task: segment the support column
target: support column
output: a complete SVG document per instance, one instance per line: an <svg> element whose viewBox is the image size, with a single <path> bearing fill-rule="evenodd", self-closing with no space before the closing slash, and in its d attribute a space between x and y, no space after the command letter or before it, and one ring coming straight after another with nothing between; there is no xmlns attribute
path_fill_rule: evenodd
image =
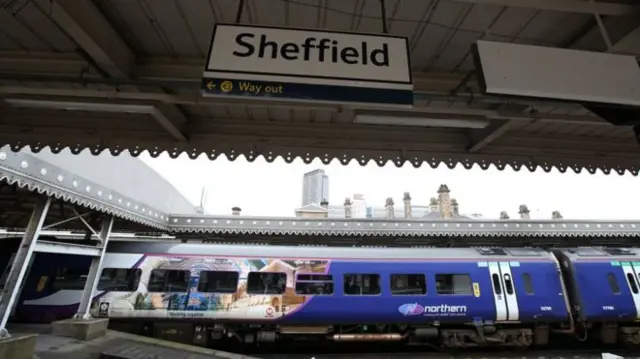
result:
<svg viewBox="0 0 640 359"><path fill-rule="evenodd" d="M13 308L18 299L26 273L45 219L51 203L51 198L47 197L42 197L38 202L32 213L28 224L6 281L6 285L0 296L0 338L5 338L10 336L6 329L6 325Z"/></svg>
<svg viewBox="0 0 640 359"><path fill-rule="evenodd" d="M99 281L103 263L104 256L111 232L114 220L113 215L105 215L102 218L97 246L101 248L99 256L93 258L82 295L78 310L73 319L83 319L85 320L92 319L90 312L91 303Z"/></svg>

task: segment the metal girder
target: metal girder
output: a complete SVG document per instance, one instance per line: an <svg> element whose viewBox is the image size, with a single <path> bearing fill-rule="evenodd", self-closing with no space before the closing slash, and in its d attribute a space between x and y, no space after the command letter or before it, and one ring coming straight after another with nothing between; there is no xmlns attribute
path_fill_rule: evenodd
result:
<svg viewBox="0 0 640 359"><path fill-rule="evenodd" d="M127 78L135 61L135 54L115 30L104 16L91 0L36 0L40 6L60 27L95 63L103 71L114 78Z"/></svg>
<svg viewBox="0 0 640 359"><path fill-rule="evenodd" d="M593 14L593 7L589 6L588 2L583 0L448 0L451 1L482 5L490 5L514 7L566 12L589 14ZM595 2L595 7L600 15L621 16L628 15L639 9L640 6L616 3Z"/></svg>
<svg viewBox="0 0 640 359"><path fill-rule="evenodd" d="M526 120L494 120L491 125L484 129L470 132L470 142L468 148L468 152L478 152L495 140L511 129L519 125L522 125L523 121L530 122Z"/></svg>
<svg viewBox="0 0 640 359"><path fill-rule="evenodd" d="M136 56L91 0L53 0L49 1L37 0L40 6L61 28L90 58L93 63L99 70L116 79L128 79L134 66ZM178 141L186 141L187 139L181 128L186 119L176 106L166 106L162 109L157 109L157 113L153 116L161 127L167 131ZM69 67L71 58L67 54L66 62ZM19 68L25 65L18 64Z"/></svg>
<svg viewBox="0 0 640 359"><path fill-rule="evenodd" d="M46 253L67 254L89 256L96 257L101 255L101 249L95 246L94 246L66 243L47 241L40 240L36 244L36 246L33 252Z"/></svg>
<svg viewBox="0 0 640 359"><path fill-rule="evenodd" d="M611 50L612 52L629 54L640 55L640 26L636 28L614 44L613 45Z"/></svg>

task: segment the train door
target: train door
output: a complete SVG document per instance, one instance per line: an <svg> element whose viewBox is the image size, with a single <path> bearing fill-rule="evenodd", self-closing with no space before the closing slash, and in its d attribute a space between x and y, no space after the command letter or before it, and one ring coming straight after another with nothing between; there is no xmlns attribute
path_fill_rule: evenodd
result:
<svg viewBox="0 0 640 359"><path fill-rule="evenodd" d="M509 262L489 262L489 268L490 274L496 308L496 321L519 321L519 309L514 285L514 281Z"/></svg>
<svg viewBox="0 0 640 359"><path fill-rule="evenodd" d="M640 298L639 279L638 274L640 271L640 267L634 265L628 262L622 262L621 265L625 275L625 280L629 288L636 310L636 317L640 319Z"/></svg>

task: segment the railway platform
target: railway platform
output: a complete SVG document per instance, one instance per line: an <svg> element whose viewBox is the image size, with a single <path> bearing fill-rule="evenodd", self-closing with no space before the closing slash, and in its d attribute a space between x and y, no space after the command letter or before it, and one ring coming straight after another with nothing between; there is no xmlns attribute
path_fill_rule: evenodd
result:
<svg viewBox="0 0 640 359"><path fill-rule="evenodd" d="M108 330L106 335L84 341L68 337L59 336L52 334L52 327L48 325L13 324L9 326L13 336L18 337L24 335L35 336L35 353L32 359L94 359L98 358L109 359L146 359L150 358L157 359L259 359L250 356L242 355L188 345L157 339ZM11 355L6 358L15 358Z"/></svg>

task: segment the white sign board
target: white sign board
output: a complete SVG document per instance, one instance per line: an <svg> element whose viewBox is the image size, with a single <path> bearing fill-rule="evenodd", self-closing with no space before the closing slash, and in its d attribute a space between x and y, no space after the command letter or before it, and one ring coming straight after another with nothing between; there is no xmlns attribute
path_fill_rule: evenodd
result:
<svg viewBox="0 0 640 359"><path fill-rule="evenodd" d="M478 41L475 53L482 81L487 93L497 95L511 95L586 102L636 106L640 106L640 67L635 57L623 55L517 44L485 41Z"/></svg>
<svg viewBox="0 0 640 359"><path fill-rule="evenodd" d="M251 79L258 81L274 81L292 83L412 90L412 80L407 39L403 37L349 33L239 25L217 24L214 30L210 49L203 78Z"/></svg>

